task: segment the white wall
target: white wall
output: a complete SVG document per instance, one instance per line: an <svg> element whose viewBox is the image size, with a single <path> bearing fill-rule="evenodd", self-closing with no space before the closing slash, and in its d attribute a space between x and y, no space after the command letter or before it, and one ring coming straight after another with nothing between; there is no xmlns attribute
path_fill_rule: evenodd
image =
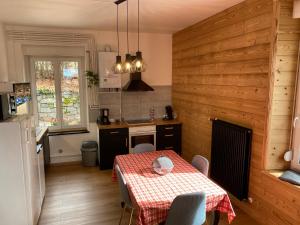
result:
<svg viewBox="0 0 300 225"><path fill-rule="evenodd" d="M147 70L142 75L144 81L151 85L156 86L164 86L172 84L172 35L168 34L160 34L144 33L140 35L140 49L142 52L147 65ZM98 49L102 50L106 44L109 44L116 52L117 48L117 41L115 32L96 32L96 41ZM122 56L123 61L127 50L126 43L126 33L120 33L120 49ZM131 33L129 37L130 41L130 53L135 54L137 47L137 33Z"/></svg>
<svg viewBox="0 0 300 225"><path fill-rule="evenodd" d="M64 135L56 136L52 136L49 138L50 142L50 151L51 163L60 163L65 162L80 161L81 159L81 153L80 149L82 141L87 141L91 140L94 141L98 141L97 138L97 124L95 123L90 123L89 125L89 129L90 133L80 134ZM62 150L62 152L59 151Z"/></svg>

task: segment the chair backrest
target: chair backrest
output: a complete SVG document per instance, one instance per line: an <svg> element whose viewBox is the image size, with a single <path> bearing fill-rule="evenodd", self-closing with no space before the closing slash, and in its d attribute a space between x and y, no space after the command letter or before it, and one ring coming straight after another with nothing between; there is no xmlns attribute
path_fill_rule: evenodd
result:
<svg viewBox="0 0 300 225"><path fill-rule="evenodd" d="M118 165L117 166L116 164L115 169L117 175L119 187L121 195L122 200L128 205L131 205L131 201L128 190L127 188L125 179Z"/></svg>
<svg viewBox="0 0 300 225"><path fill-rule="evenodd" d="M133 153L137 153L150 152L155 150L155 146L149 143L141 143L143 144L139 144L134 147L133 152Z"/></svg>
<svg viewBox="0 0 300 225"><path fill-rule="evenodd" d="M199 225L204 223L206 219L206 198L205 193L199 192L195 193L193 193L181 195L177 196L174 200L168 213L167 219L165 225Z"/></svg>
<svg viewBox="0 0 300 225"><path fill-rule="evenodd" d="M208 176L209 166L209 161L204 157L200 155L196 155L193 157L192 164L195 167L202 173L206 176Z"/></svg>

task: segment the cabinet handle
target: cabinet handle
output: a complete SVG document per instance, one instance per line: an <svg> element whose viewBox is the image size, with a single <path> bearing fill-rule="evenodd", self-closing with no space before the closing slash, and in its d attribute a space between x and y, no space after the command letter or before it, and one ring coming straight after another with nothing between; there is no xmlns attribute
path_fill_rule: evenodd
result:
<svg viewBox="0 0 300 225"><path fill-rule="evenodd" d="M172 146L168 146L170 147L165 147L165 149L174 149L174 147Z"/></svg>
<svg viewBox="0 0 300 225"><path fill-rule="evenodd" d="M120 132L117 131L113 131L115 132L110 132L110 134L118 134Z"/></svg>
<svg viewBox="0 0 300 225"><path fill-rule="evenodd" d="M171 134L167 134L169 135L165 135L165 137L173 137L175 135Z"/></svg>
<svg viewBox="0 0 300 225"><path fill-rule="evenodd" d="M175 128L173 127L165 127L165 130L173 130Z"/></svg>

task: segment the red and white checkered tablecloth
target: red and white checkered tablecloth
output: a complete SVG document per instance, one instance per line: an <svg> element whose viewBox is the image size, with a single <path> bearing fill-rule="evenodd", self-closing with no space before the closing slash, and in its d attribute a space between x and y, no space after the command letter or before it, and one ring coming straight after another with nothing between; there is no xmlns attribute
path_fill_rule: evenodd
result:
<svg viewBox="0 0 300 225"><path fill-rule="evenodd" d="M135 154L121 155L117 156L115 160L115 164L118 164L125 178L130 195L138 216L137 219L137 225L152 225L160 223L166 220L168 211L172 202L176 196L187 193L198 192L205 192L207 199L206 208L207 212L214 210L217 210L223 213L227 213L229 224L234 219L235 214L228 196L224 190L208 178L201 173L178 155L173 150L167 150L163 151L159 151ZM162 155L167 156L173 160L174 168L171 173L161 176L155 173L152 169L152 163L155 158ZM113 172L113 180L116 180L115 172Z"/></svg>

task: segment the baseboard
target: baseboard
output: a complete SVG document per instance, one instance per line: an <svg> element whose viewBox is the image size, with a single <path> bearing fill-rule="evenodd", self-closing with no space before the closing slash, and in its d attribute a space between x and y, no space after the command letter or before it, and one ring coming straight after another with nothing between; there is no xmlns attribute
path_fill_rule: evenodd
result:
<svg viewBox="0 0 300 225"><path fill-rule="evenodd" d="M50 160L52 161L50 161L51 163L49 164L54 165L52 164L57 164L76 163L74 164L81 162L82 158L82 156L80 155L72 155L68 156L52 156Z"/></svg>

